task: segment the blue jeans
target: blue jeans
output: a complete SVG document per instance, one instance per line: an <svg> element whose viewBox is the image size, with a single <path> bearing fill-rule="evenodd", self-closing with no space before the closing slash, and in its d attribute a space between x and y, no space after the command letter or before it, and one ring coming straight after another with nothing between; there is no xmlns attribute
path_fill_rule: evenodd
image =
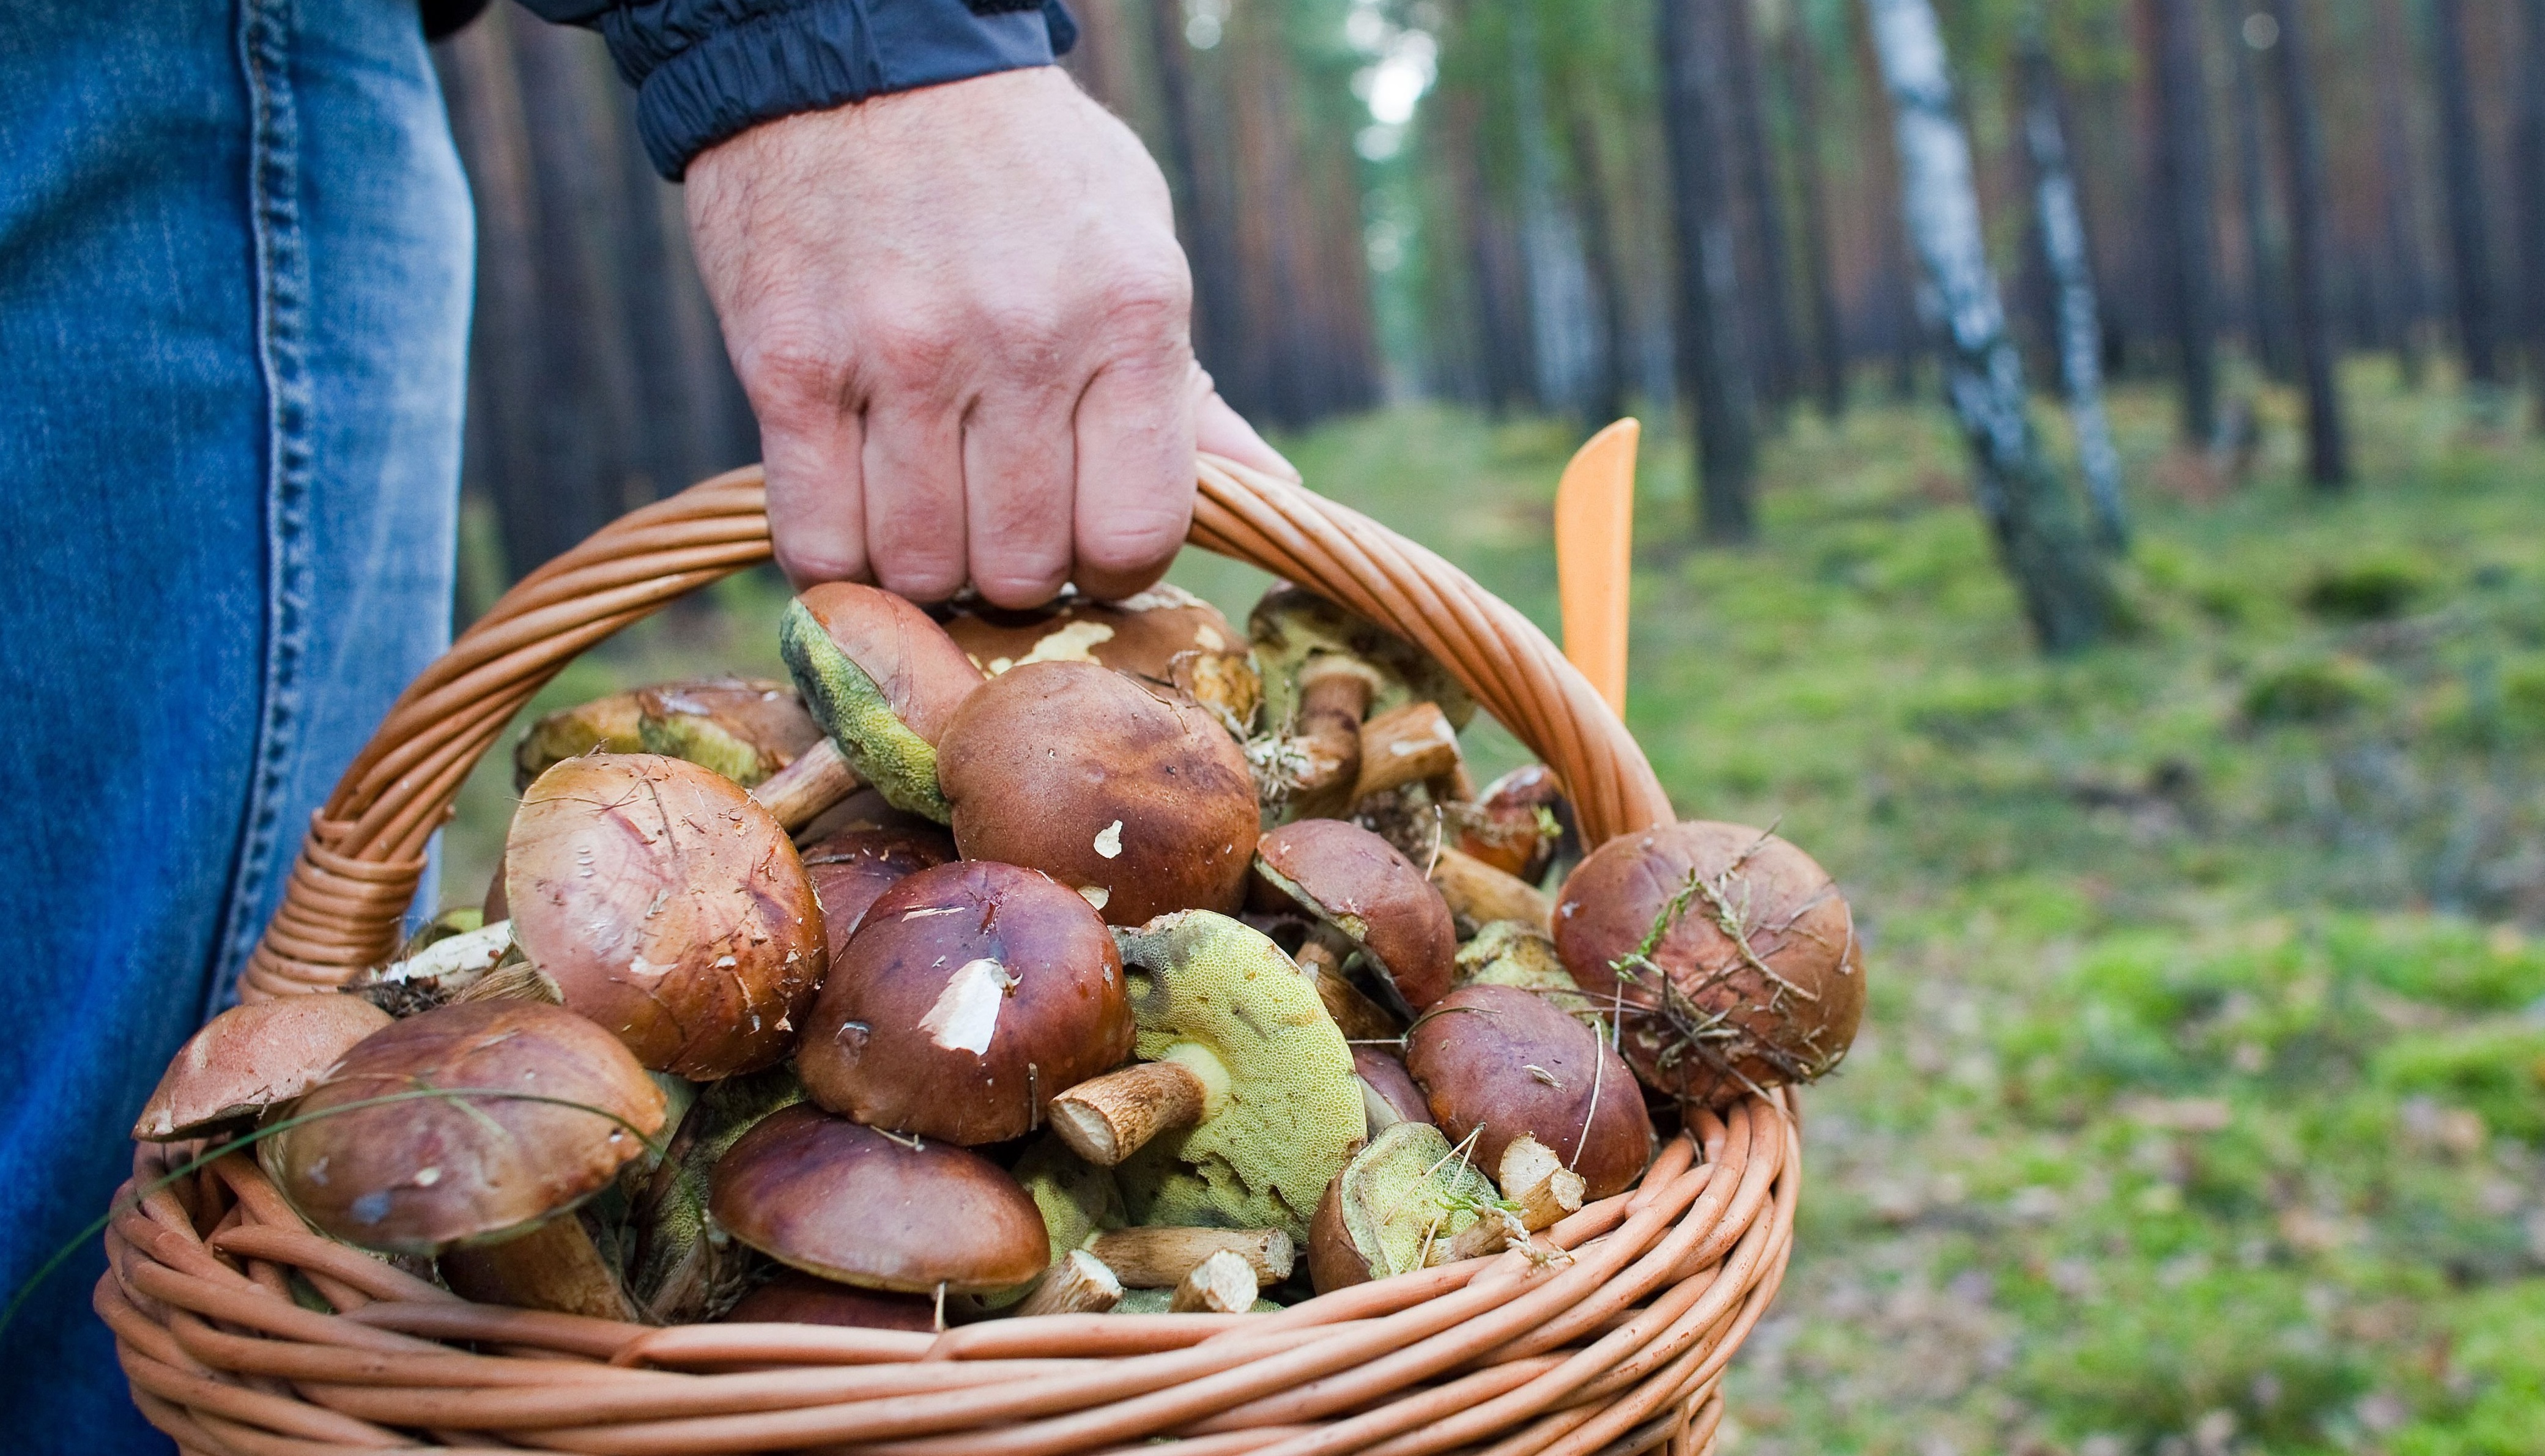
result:
<svg viewBox="0 0 2545 1456"><path fill-rule="evenodd" d="M100 1213L129 1166L128 1126L174 1049L219 1004L274 904L309 816L393 697L448 638L472 222L413 0L12 0L0 9L0 683L18 722L0 756L0 1288L16 1292L44 1257ZM104 1260L91 1238L0 1334L0 1405L10 1449L94 1454L169 1448L130 1408L108 1335L88 1308Z"/></svg>

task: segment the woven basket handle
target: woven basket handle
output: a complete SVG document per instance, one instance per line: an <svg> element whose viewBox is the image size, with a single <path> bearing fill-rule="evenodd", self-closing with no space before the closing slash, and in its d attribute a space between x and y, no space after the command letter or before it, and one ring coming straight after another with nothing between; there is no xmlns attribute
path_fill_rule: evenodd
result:
<svg viewBox="0 0 2545 1456"><path fill-rule="evenodd" d="M448 818L461 782L515 715L570 659L677 598L771 556L762 473L755 465L719 476L620 518L520 582L405 690L314 819L281 904L240 980L243 999L328 989L390 954L423 870L426 842ZM1423 646L1564 780L1589 844L1670 820L1673 811L1641 750L1594 689L1535 625L1438 556L1347 508L1229 460L1202 456L1190 543L1263 568L1343 605Z"/></svg>

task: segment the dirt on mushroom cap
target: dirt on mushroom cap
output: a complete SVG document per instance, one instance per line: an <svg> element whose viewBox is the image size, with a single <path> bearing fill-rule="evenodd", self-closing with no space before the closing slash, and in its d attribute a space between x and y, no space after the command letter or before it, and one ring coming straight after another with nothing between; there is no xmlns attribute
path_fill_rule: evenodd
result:
<svg viewBox="0 0 2545 1456"><path fill-rule="evenodd" d="M1813 1080L1836 1067L1854 1037L1865 996L1863 960L1847 905L1825 870L1800 849L1765 830L1725 823L1685 822L1608 841L1567 876L1554 918L1554 935L1566 969L1599 1006L1620 1014L1620 1048L1640 1078L1658 1091L1718 1106L1749 1091Z"/></svg>
<svg viewBox="0 0 2545 1456"><path fill-rule="evenodd" d="M1115 1171L1129 1209L1137 1223L1280 1229L1303 1241L1324 1189L1363 1139L1364 1110L1349 1048L1308 981L1269 937L1228 917L1197 911L1164 916L1135 930L1119 931L1142 1060L1159 1060L1194 1043L1205 1045L1226 1072L1226 1100L1194 1128L1159 1136Z"/></svg>

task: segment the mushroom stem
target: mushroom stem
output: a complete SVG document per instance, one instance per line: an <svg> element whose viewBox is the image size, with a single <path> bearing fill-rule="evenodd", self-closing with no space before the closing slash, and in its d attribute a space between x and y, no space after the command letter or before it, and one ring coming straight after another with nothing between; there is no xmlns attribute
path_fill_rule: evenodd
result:
<svg viewBox="0 0 2545 1456"><path fill-rule="evenodd" d="M1017 1317L1110 1312L1122 1298L1123 1284L1107 1264L1085 1250L1076 1250L1051 1267L1014 1312Z"/></svg>
<svg viewBox="0 0 2545 1456"><path fill-rule="evenodd" d="M1321 1001L1348 1041L1395 1040L1404 1036L1404 1023L1355 987L1342 969L1342 961L1350 947L1339 953L1328 937L1340 938L1322 928L1308 937L1294 957L1303 972L1313 979Z"/></svg>
<svg viewBox="0 0 2545 1456"><path fill-rule="evenodd" d="M1110 1268L1126 1288L1177 1288L1196 1266L1223 1254L1240 1259L1258 1283L1277 1283L1289 1277L1296 1260L1295 1245L1287 1233L1278 1229L1241 1230L1189 1227L1136 1227L1098 1234L1084 1250Z"/></svg>
<svg viewBox="0 0 2545 1456"><path fill-rule="evenodd" d="M1428 1266L1453 1262L1499 1253L1516 1241L1526 1242L1526 1235L1519 1220L1506 1210L1490 1210L1452 1238L1433 1242L1427 1262Z"/></svg>
<svg viewBox="0 0 2545 1456"><path fill-rule="evenodd" d="M1208 1092L1200 1076L1178 1061L1160 1061L1134 1065L1083 1082L1054 1096L1045 1112L1056 1134L1077 1154L1100 1167L1114 1167L1161 1133L1192 1126L1203 1120Z"/></svg>
<svg viewBox="0 0 2545 1456"><path fill-rule="evenodd" d="M1255 1269L1238 1254L1226 1250L1213 1254L1192 1267L1175 1287L1169 1306L1170 1313L1207 1313L1236 1314L1249 1312L1258 1296L1260 1286Z"/></svg>
<svg viewBox="0 0 2545 1456"><path fill-rule="evenodd" d="M1506 1200L1518 1205L1520 1227L1531 1233L1548 1227L1583 1207L1587 1184L1580 1174L1564 1167L1557 1153L1524 1132L1506 1147L1496 1178Z"/></svg>
<svg viewBox="0 0 2545 1456"><path fill-rule="evenodd" d="M1358 726L1358 773L1350 798L1355 803L1371 795L1458 772L1462 764L1455 732L1438 705L1427 701L1409 703L1379 715Z"/></svg>
<svg viewBox="0 0 2545 1456"><path fill-rule="evenodd" d="M1320 817L1348 806L1363 768L1362 722L1378 687L1372 670L1344 656L1322 656L1313 659L1300 671L1298 708L1291 732L1304 760L1294 787L1291 811L1299 817Z"/></svg>
<svg viewBox="0 0 2545 1456"><path fill-rule="evenodd" d="M1476 927L1503 920L1519 921L1542 930L1548 927L1551 914L1551 899L1542 891L1516 876L1450 847L1440 847L1430 877L1457 918Z"/></svg>
<svg viewBox="0 0 2545 1456"><path fill-rule="evenodd" d="M750 794L791 834L812 823L819 815L844 800L863 784L834 740L825 736L786 766L750 790Z"/></svg>
<svg viewBox="0 0 2545 1456"><path fill-rule="evenodd" d="M569 1213L552 1219L526 1235L491 1246L452 1249L439 1260L443 1277L453 1291L473 1301L632 1323L638 1318L614 1271L578 1216Z"/></svg>

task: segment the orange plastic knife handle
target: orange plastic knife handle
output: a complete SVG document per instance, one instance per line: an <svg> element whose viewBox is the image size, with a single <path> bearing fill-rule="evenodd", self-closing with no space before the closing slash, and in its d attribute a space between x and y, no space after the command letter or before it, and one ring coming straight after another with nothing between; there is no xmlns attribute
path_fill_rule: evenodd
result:
<svg viewBox="0 0 2545 1456"><path fill-rule="evenodd" d="M1615 711L1622 715L1626 684L1635 461L1640 432L1639 421L1626 417L1606 426L1579 448L1563 471L1555 507L1555 541L1564 653Z"/></svg>

